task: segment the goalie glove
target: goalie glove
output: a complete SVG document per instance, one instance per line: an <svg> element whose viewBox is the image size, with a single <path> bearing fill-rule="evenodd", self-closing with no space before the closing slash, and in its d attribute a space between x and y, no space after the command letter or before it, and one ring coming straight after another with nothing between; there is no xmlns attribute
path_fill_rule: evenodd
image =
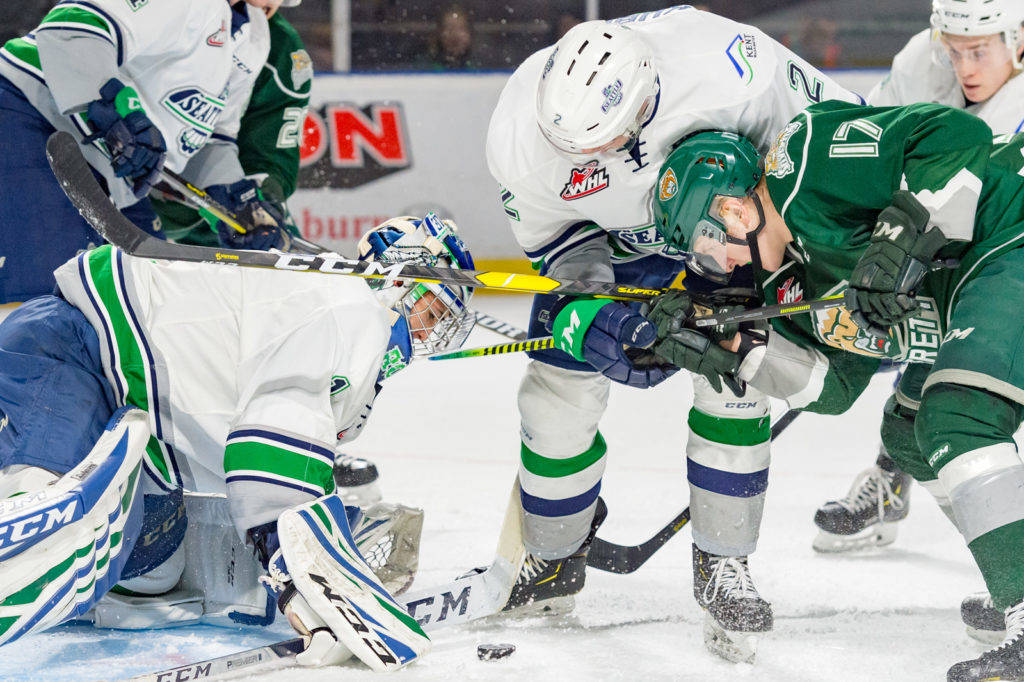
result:
<svg viewBox="0 0 1024 682"><path fill-rule="evenodd" d="M899 324L916 312L919 306L915 297L918 288L932 266L932 262L938 251L950 242L937 227L928 228L929 212L909 191L900 190L894 193L892 204L880 212L869 244L852 272L844 300L853 320L858 326L876 337L887 337L891 326Z"/></svg>

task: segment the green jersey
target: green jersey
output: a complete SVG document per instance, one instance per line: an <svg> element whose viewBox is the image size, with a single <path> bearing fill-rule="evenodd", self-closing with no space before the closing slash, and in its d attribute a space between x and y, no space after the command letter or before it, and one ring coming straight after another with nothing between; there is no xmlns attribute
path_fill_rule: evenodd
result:
<svg viewBox="0 0 1024 682"><path fill-rule="evenodd" d="M778 136L764 163L769 194L794 237L783 267L763 280L768 296L776 293L779 303L840 293L867 245L879 212L891 203L893 193L901 188L911 191L931 213L930 223L939 227L947 237L957 240L940 255L959 260L959 268L930 272L919 292L921 311L882 340L857 329L844 308L798 317L780 326L784 332L796 328L826 345L865 355L903 361L934 362L958 290L978 272L980 263L1024 242L1024 184L1021 179L1023 135L994 142L988 125L963 111L932 104L880 108L860 107L832 101L813 106L792 121Z"/></svg>
<svg viewBox="0 0 1024 682"><path fill-rule="evenodd" d="M298 33L278 12L269 21L271 45L268 58L255 82L252 93L241 122L237 140L240 163L247 176L262 176L262 190L269 201L284 202L295 190L299 167L301 135L313 77L313 65ZM216 244L216 235L191 207L168 201L153 201L168 238L189 243Z"/></svg>

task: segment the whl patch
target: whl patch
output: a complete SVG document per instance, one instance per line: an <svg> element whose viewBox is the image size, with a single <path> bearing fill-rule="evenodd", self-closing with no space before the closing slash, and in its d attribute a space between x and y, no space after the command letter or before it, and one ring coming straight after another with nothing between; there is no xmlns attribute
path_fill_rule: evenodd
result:
<svg viewBox="0 0 1024 682"><path fill-rule="evenodd" d="M602 167L598 167L598 161L592 161L585 166L572 169L570 178L563 188L560 195L563 200L570 201L589 196L607 188L611 184L607 171Z"/></svg>

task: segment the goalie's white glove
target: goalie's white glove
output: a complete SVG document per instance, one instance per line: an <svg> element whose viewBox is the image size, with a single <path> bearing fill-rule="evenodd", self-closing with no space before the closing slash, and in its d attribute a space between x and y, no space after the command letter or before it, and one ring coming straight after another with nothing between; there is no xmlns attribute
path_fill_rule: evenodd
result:
<svg viewBox="0 0 1024 682"><path fill-rule="evenodd" d="M296 631L308 638L306 649L296 657L299 664L312 666L335 665L354 655L376 671L397 670L430 650L430 640L416 622L382 585L360 553L350 529L344 505L336 493L283 512L276 523L280 547L268 561L268 576L260 580L277 596L279 608Z"/></svg>

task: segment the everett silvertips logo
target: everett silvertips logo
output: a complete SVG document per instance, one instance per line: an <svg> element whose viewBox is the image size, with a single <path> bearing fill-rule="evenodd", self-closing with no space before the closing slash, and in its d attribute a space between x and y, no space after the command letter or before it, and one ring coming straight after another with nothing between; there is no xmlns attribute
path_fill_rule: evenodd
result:
<svg viewBox="0 0 1024 682"><path fill-rule="evenodd" d="M673 169L669 168L661 178L658 185L658 196L661 201L667 201L677 194L678 188L678 184L676 176Z"/></svg>
<svg viewBox="0 0 1024 682"><path fill-rule="evenodd" d="M794 121L788 124L777 136L765 159L765 173L781 179L790 174L796 169L788 148L790 139L802 126L802 122Z"/></svg>
<svg viewBox="0 0 1024 682"><path fill-rule="evenodd" d="M592 161L584 166L572 169L570 179L565 185L560 195L563 200L570 201L592 195L608 187L610 183L607 171L603 168L598 168L598 161Z"/></svg>

